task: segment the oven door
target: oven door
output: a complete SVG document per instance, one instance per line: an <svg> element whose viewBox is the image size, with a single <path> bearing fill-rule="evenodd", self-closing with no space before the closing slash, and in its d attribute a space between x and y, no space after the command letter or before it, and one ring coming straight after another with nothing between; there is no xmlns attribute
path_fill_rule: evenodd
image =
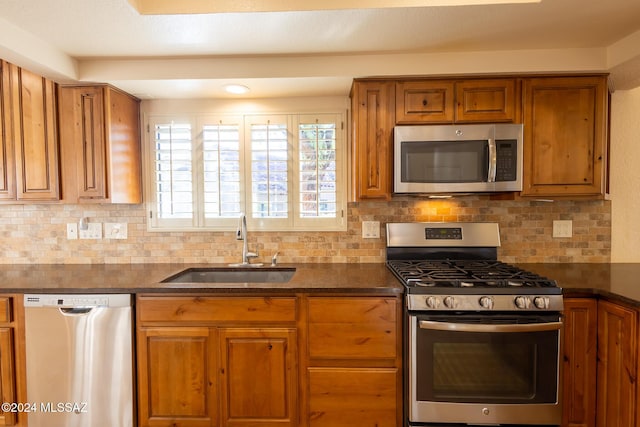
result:
<svg viewBox="0 0 640 427"><path fill-rule="evenodd" d="M560 315L485 314L409 315L409 362L408 373L409 401L409 421L415 423L521 424L559 425L561 421L561 407L559 401L560 379L560 340L561 324Z"/></svg>

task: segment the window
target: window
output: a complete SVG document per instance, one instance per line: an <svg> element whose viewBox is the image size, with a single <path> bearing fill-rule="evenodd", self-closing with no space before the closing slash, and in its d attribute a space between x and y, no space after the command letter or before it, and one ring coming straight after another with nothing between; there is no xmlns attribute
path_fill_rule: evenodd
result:
<svg viewBox="0 0 640 427"><path fill-rule="evenodd" d="M235 229L240 212L245 212L251 229L282 231L291 230L346 230L346 152L342 114L299 115L196 116L183 119L152 115L149 119L149 167L155 172L149 175L153 182L149 187L149 228L153 230L170 230Z"/></svg>

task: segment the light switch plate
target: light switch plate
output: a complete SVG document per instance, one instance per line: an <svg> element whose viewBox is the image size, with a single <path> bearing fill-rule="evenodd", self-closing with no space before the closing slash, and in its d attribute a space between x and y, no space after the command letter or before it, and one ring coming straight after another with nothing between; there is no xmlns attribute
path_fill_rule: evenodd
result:
<svg viewBox="0 0 640 427"><path fill-rule="evenodd" d="M97 240L102 239L102 223L88 223L87 226L88 226L87 230L79 229L79 239L95 239Z"/></svg>
<svg viewBox="0 0 640 427"><path fill-rule="evenodd" d="M568 238L572 237L572 220L553 220L553 238Z"/></svg>
<svg viewBox="0 0 640 427"><path fill-rule="evenodd" d="M127 239L128 234L127 231L127 223L104 223L104 230L105 233L104 238L106 239Z"/></svg>
<svg viewBox="0 0 640 427"><path fill-rule="evenodd" d="M67 223L66 228L67 235L67 239L71 240L75 240L78 239L78 224L76 223Z"/></svg>
<svg viewBox="0 0 640 427"><path fill-rule="evenodd" d="M380 238L380 221L362 221L362 238Z"/></svg>

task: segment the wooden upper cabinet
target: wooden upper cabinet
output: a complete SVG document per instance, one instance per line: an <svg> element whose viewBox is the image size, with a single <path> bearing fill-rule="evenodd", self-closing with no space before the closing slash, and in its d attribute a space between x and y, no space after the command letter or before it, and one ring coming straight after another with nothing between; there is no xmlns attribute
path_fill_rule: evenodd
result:
<svg viewBox="0 0 640 427"><path fill-rule="evenodd" d="M6 62L2 62L2 75L1 100L2 104L0 108L3 152L0 156L0 201L56 201L60 198L58 156L58 146L56 124L56 102L55 83L31 72Z"/></svg>
<svg viewBox="0 0 640 427"><path fill-rule="evenodd" d="M516 78L502 78L498 79L440 80L399 81L396 85L396 124L477 123L520 122L520 112L519 86Z"/></svg>
<svg viewBox="0 0 640 427"><path fill-rule="evenodd" d="M426 80L424 81L406 81L396 83L396 123L400 124L421 123L449 123L454 121L454 85L453 81L438 81Z"/></svg>
<svg viewBox="0 0 640 427"><path fill-rule="evenodd" d="M579 77L557 77L525 79L523 84L524 100L524 137L523 196L541 196L545 197L564 196L603 198L606 181L606 161L607 85L606 76L581 76Z"/></svg>
<svg viewBox="0 0 640 427"><path fill-rule="evenodd" d="M15 184L15 161L13 141L13 137L11 96L12 92L11 83L11 65L3 61L0 61L0 200L15 200L16 185Z"/></svg>
<svg viewBox="0 0 640 427"><path fill-rule="evenodd" d="M141 156L139 106L139 100L125 93L106 85L96 86L63 86L59 88L60 138L62 156L64 200L72 202L142 203L141 176Z"/></svg>
<svg viewBox="0 0 640 427"><path fill-rule="evenodd" d="M355 81L352 90L352 114L354 122L352 127L353 133L352 142L353 146L352 153L353 168L352 191L354 200L371 199L390 199L392 191L392 155L393 129L395 122L395 83L387 81Z"/></svg>
<svg viewBox="0 0 640 427"><path fill-rule="evenodd" d="M455 89L455 119L456 123L475 122L504 122L517 123L521 121L517 114L519 102L516 79L481 79L456 82Z"/></svg>

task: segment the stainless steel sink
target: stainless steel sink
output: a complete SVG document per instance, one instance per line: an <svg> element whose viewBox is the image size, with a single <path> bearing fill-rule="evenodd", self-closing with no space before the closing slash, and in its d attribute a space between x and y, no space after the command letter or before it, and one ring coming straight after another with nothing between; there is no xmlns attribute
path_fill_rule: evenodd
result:
<svg viewBox="0 0 640 427"><path fill-rule="evenodd" d="M296 268L286 267L246 267L242 268L224 267L215 267L213 268L190 268L180 272L162 281L162 283L247 283L256 282L281 283L288 282L296 272Z"/></svg>

